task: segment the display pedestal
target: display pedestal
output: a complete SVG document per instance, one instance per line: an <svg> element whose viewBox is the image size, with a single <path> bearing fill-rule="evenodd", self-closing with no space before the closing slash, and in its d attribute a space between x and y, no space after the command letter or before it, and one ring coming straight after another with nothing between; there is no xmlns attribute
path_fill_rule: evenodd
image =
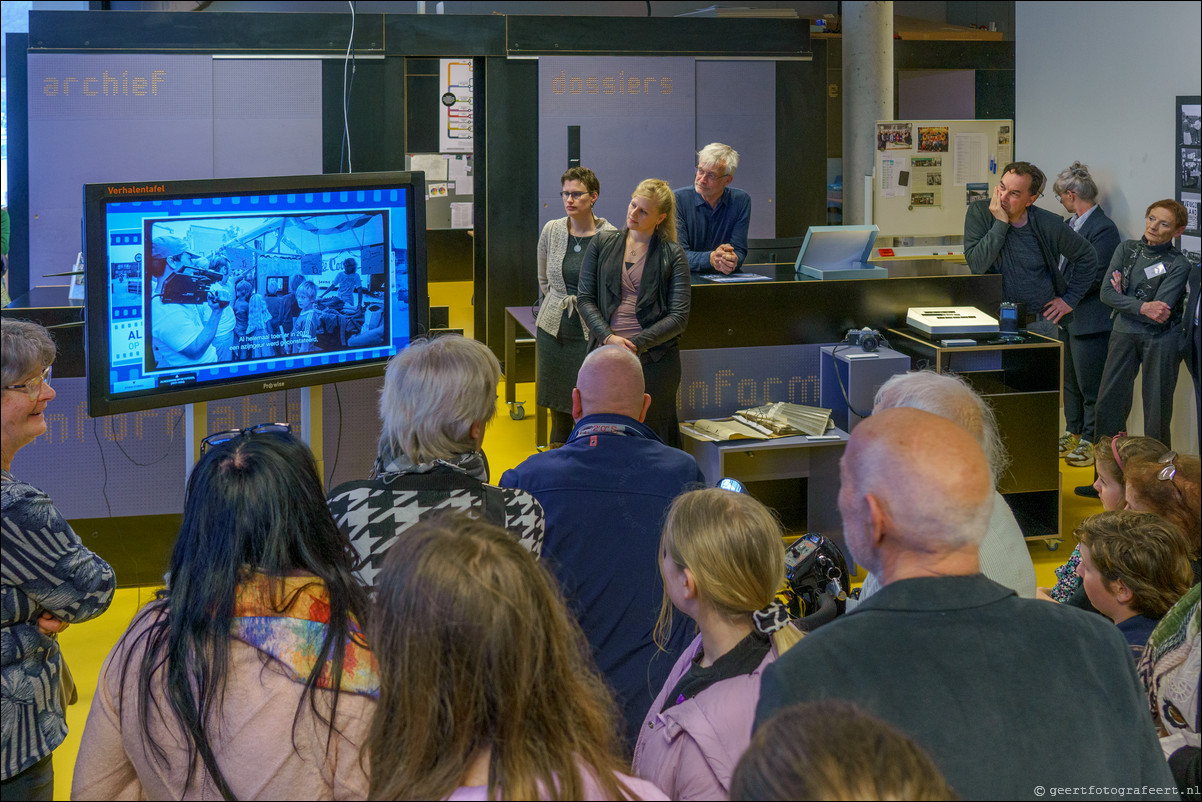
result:
<svg viewBox="0 0 1202 802"><path fill-rule="evenodd" d="M992 344L981 342L975 346L942 347L914 330L890 329L887 335L895 351L911 356L914 369L928 369L960 376L989 402L995 414L998 430L1009 457L1009 466L999 481L998 491L1005 497L1028 541L1046 541L1049 548L1056 548L1060 539L1060 473L1054 445L1059 435L1062 365L1062 343L1036 334L1027 334L1024 343Z"/></svg>

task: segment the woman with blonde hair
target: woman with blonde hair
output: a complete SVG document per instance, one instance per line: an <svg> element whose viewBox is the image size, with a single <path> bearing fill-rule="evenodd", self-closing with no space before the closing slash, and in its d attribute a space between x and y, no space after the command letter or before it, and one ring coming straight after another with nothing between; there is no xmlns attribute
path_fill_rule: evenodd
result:
<svg viewBox="0 0 1202 802"><path fill-rule="evenodd" d="M658 179L645 179L634 189L627 212L626 227L621 231L597 233L585 254L578 285L578 308L589 331L590 349L616 343L638 355L643 366L646 389L652 400L645 422L668 446L681 446L675 404L681 373L678 341L687 326L690 306L690 272L686 254L677 242L675 196L667 183Z"/></svg>
<svg viewBox="0 0 1202 802"><path fill-rule="evenodd" d="M381 693L369 740L370 799L664 799L652 784L624 775L618 736L618 716L611 695L592 662L589 646L549 574L503 530L462 514L435 517L408 529L388 552L377 585L376 619L371 638L380 661Z"/></svg>
<svg viewBox="0 0 1202 802"><path fill-rule="evenodd" d="M668 630L674 607L695 621L700 632L677 662L647 715L635 750L634 769L638 775L652 781L673 799L727 799L733 770L750 739L763 670L803 637L790 623L786 610L775 597L786 581L781 525L769 509L748 495L712 488L679 495L669 510L661 539L661 569L665 589L656 636Z"/></svg>

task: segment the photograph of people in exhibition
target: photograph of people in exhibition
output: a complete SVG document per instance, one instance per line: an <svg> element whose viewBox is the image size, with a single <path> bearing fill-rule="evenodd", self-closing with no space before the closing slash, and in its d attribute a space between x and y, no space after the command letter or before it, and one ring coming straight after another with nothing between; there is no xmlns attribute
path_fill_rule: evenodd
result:
<svg viewBox="0 0 1202 802"><path fill-rule="evenodd" d="M234 216L157 219L144 221L143 258L147 266L143 310L148 343L144 356L146 372L306 354L326 354L383 344L388 327L388 267L384 239L387 211L265 216Z"/></svg>

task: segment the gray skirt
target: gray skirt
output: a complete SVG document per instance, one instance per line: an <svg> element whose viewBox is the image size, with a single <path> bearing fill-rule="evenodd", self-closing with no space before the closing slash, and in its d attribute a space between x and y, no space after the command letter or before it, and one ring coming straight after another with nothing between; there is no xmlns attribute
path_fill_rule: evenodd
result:
<svg viewBox="0 0 1202 802"><path fill-rule="evenodd" d="M588 350L588 343L583 332L578 314L569 317L565 310L561 318L558 337L540 328L536 331L537 365L537 382L536 399L539 406L570 414L572 407L572 391L575 386L577 375Z"/></svg>

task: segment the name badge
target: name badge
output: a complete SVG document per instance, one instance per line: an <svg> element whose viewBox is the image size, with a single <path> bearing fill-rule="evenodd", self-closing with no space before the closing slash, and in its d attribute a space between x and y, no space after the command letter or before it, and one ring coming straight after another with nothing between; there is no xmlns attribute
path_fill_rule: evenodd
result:
<svg viewBox="0 0 1202 802"><path fill-rule="evenodd" d="M1167 272L1163 263L1158 263L1144 269L1145 275L1148 280L1164 274Z"/></svg>

